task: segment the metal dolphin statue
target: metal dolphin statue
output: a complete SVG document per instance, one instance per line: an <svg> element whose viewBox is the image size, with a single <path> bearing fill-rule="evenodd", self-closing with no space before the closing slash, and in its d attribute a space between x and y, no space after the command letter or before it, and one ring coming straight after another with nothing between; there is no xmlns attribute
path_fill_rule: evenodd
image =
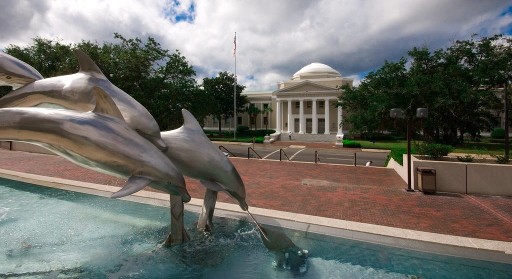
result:
<svg viewBox="0 0 512 279"><path fill-rule="evenodd" d="M111 196L117 198L131 194L148 186L175 195L180 195L183 202L188 202L190 198L185 186L185 182L182 174L164 154L147 140L137 133L126 124L121 113L110 96L99 87L93 87L92 91L96 104L93 110L89 112L80 112L63 109L35 108L8 108L0 109L0 140L23 141L41 146L69 160L74 163L93 170L127 179L126 185L119 191Z"/></svg>
<svg viewBox="0 0 512 279"><path fill-rule="evenodd" d="M9 93L0 99L0 108L11 107L32 107L47 103L56 104L68 109L82 111L89 111L94 108L96 102L93 94L91 94L93 88L98 87L109 94L119 109L125 121L130 127L149 140L161 150L165 150L166 146L161 139L159 126L147 109L129 95L117 87L108 80L92 59L79 49L75 49L74 53L78 60L80 68L79 72L74 74L42 79L37 79L31 83L30 77L35 75L29 70L23 71L24 67L19 67L17 72L18 76L25 75L27 83L22 87ZM6 65L15 64L16 60L31 68L31 67L11 56L4 56L0 61L0 65ZM0 67L0 77L6 74L7 70L14 67Z"/></svg>
<svg viewBox="0 0 512 279"><path fill-rule="evenodd" d="M32 82L38 80L43 79L43 76L35 69L31 66L24 62L10 55L0 51L0 85L4 85L11 86L16 89L24 85Z"/></svg>
<svg viewBox="0 0 512 279"><path fill-rule="evenodd" d="M194 116L187 109L182 109L182 113L184 122L183 126L177 129L161 133L162 140L170 147L165 153L185 175L199 180L207 189L205 195L202 212L197 226L202 229L209 230L213 229L212 219L216 201L217 192L224 191L237 200L241 208L247 212L258 228L264 244L269 250L281 252L287 249L292 249L296 247L290 239L283 233L275 229L267 228L263 228L248 210L248 206L246 200L245 186L237 170L231 162L207 137Z"/></svg>
<svg viewBox="0 0 512 279"><path fill-rule="evenodd" d="M167 156L177 167L186 176L197 179L207 188L204 201L203 210L198 225L200 229L212 230L212 219L218 191L223 191L238 201L241 208L246 212L248 208L246 201L245 186L238 172L234 166L218 148L207 138L198 122L192 114L185 109L181 109L184 121L183 126L177 129L161 133L161 138L169 148L164 152Z"/></svg>

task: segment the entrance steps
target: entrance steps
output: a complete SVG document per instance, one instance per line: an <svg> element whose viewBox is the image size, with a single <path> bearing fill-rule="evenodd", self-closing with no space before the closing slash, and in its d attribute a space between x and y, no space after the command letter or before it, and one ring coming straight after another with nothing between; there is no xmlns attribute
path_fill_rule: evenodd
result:
<svg viewBox="0 0 512 279"><path fill-rule="evenodd" d="M291 141L309 142L330 142L334 143L336 140L336 134L315 134L317 135L311 134L303 134L293 133L291 139ZM283 132L280 136L280 141L290 141L289 136L287 132Z"/></svg>

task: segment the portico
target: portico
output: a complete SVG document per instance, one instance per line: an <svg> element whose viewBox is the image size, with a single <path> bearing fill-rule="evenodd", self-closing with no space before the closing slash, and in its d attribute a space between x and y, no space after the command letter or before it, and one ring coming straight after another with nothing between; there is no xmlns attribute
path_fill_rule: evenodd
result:
<svg viewBox="0 0 512 279"><path fill-rule="evenodd" d="M332 125L325 125L326 123L330 123L331 107L334 107L337 102L337 98L333 97L315 98L298 97L294 98L276 98L276 131L284 133L293 132L291 133L306 134L330 134L335 131L330 129ZM337 116L337 123L341 123L342 119L342 114L339 112ZM341 127L335 130L338 134L342 133ZM341 107L337 109L341 111Z"/></svg>
<svg viewBox="0 0 512 279"><path fill-rule="evenodd" d="M253 91L241 93L248 98L249 102L262 110L266 106L272 108L272 113L257 115L254 125L257 129L265 129L264 123L268 123L268 127L279 133L289 133L305 135L334 135L343 135L349 127L342 127L344 113L342 107L336 106L339 96L343 94L342 85L352 86L353 82L352 78L345 78L337 71L327 65L319 63L311 63L295 73L290 80L280 82L277 89L273 91ZM237 125L252 126L248 114L238 114ZM205 124L206 127L215 127L215 121L210 125L208 120ZM229 127L227 122L223 127Z"/></svg>

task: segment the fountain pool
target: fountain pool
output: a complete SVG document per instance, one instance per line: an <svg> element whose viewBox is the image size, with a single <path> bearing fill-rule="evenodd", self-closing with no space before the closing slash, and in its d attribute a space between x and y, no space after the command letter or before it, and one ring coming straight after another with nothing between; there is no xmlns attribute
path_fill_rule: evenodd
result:
<svg viewBox="0 0 512 279"><path fill-rule="evenodd" d="M272 267L276 256L264 247L258 233L249 221L224 218L214 218L215 228L213 235L205 235L194 229L198 214L186 212L185 223L193 241L170 248L158 246L168 233L169 208L112 199L80 193L55 189L0 178L0 278L227 278L431 278L512 278L512 265L444 256L331 237L288 230L287 234L300 247L309 250L308 271L304 274L297 274L288 270Z"/></svg>

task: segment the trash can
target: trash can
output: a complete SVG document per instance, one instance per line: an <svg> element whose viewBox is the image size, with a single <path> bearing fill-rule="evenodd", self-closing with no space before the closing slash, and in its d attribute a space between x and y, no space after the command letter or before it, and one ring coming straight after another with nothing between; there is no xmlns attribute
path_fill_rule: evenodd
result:
<svg viewBox="0 0 512 279"><path fill-rule="evenodd" d="M433 194L436 192L436 170L431 168L422 167L418 167L417 169L418 179L418 189L424 193Z"/></svg>

